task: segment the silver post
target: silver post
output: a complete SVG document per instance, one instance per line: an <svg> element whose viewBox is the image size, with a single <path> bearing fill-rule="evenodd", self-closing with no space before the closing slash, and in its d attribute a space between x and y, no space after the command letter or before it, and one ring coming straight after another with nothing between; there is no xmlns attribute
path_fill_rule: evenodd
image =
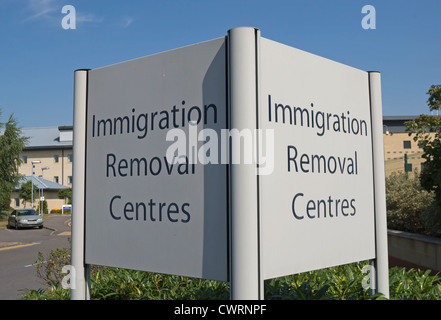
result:
<svg viewBox="0 0 441 320"><path fill-rule="evenodd" d="M369 72L369 79L372 126L372 133L374 176L375 219L376 241L376 257L375 262L376 284L377 292L381 293L387 298L389 298L389 278L388 255L387 232L386 207L385 186L385 178L383 136L382 105L381 96L381 74L378 72Z"/></svg>
<svg viewBox="0 0 441 320"><path fill-rule="evenodd" d="M260 242L258 202L258 177L256 173L256 164L244 164L242 158L239 163L230 163L230 262L231 270L230 274L231 298L235 300L262 299L263 285L259 264L260 256ZM248 27L240 27L229 30L228 34L229 62L229 88L230 110L230 130L255 130L257 125L256 117L257 113L257 61L256 42L260 34L259 30ZM234 150L231 150L231 156L230 160L235 158Z"/></svg>
<svg viewBox="0 0 441 320"><path fill-rule="evenodd" d="M72 216L71 263L74 271L71 275L75 275L71 281L71 300L84 300L89 298L89 292L88 277L89 268L85 265L84 254L84 215L85 181L85 160L86 126L87 88L88 70L76 70L74 77L74 120L73 143L73 172L72 199Z"/></svg>

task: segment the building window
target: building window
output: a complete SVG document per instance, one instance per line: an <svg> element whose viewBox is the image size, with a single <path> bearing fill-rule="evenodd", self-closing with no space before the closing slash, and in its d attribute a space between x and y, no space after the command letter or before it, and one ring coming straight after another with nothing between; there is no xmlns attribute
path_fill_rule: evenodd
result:
<svg viewBox="0 0 441 320"><path fill-rule="evenodd" d="M411 163L407 163L407 169L405 166L405 172L412 172L412 164Z"/></svg>
<svg viewBox="0 0 441 320"><path fill-rule="evenodd" d="M67 178L68 184L72 184L73 179L72 176L68 176L68 180Z"/></svg>
<svg viewBox="0 0 441 320"><path fill-rule="evenodd" d="M67 157L68 162L72 162L72 154L68 154Z"/></svg>
<svg viewBox="0 0 441 320"><path fill-rule="evenodd" d="M20 205L20 199L18 198L14 198L14 203L15 207L19 207Z"/></svg>
<svg viewBox="0 0 441 320"><path fill-rule="evenodd" d="M403 141L403 148L406 149L410 149L411 147L411 141L407 140Z"/></svg>
<svg viewBox="0 0 441 320"><path fill-rule="evenodd" d="M27 161L28 157L26 156L22 156L22 158L23 164L27 164Z"/></svg>
<svg viewBox="0 0 441 320"><path fill-rule="evenodd" d="M55 183L59 183L59 177L58 176L54 176L54 181Z"/></svg>
<svg viewBox="0 0 441 320"><path fill-rule="evenodd" d="M54 162L57 163L59 162L59 155L54 155Z"/></svg>

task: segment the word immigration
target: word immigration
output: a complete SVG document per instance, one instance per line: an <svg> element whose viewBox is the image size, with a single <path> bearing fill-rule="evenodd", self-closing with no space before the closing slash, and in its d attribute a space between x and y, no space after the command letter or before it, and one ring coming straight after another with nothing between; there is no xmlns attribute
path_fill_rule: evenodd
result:
<svg viewBox="0 0 441 320"><path fill-rule="evenodd" d="M271 95L268 95L268 118L269 122L275 121L273 122L311 128L311 129L316 129L317 136L323 136L326 132L331 131L339 133L350 134L364 136L368 135L367 128L367 124L365 120L360 120L356 118L351 118L349 110L345 113L337 114L315 110L313 102L310 104L310 108L286 105L279 103L275 103L272 106Z"/></svg>
<svg viewBox="0 0 441 320"><path fill-rule="evenodd" d="M174 106L168 109L144 113L137 113L135 108L130 109L132 114L102 119L97 119L96 115L92 115L92 131L91 135L93 138L98 137L102 137L115 135L132 134L136 134L137 139L143 139L147 137L149 132L156 130L165 130L175 128L185 127L190 122L203 123L205 126L208 122L217 124L217 106L213 104L205 105L203 108L195 105L186 109L186 101L182 100L180 107Z"/></svg>

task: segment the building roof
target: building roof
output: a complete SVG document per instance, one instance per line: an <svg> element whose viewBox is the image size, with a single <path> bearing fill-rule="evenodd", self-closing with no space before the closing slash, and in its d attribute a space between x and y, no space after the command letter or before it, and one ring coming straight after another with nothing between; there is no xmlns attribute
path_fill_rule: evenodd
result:
<svg viewBox="0 0 441 320"><path fill-rule="evenodd" d="M21 185L27 182L32 180L34 185L38 188L36 189L53 190L68 189L69 187L50 181L36 176L25 176L21 179L20 183L16 188L18 191L21 187Z"/></svg>
<svg viewBox="0 0 441 320"><path fill-rule="evenodd" d="M383 121L393 121L397 120L402 121L407 121L415 119L419 117L420 116L383 116Z"/></svg>
<svg viewBox="0 0 441 320"><path fill-rule="evenodd" d="M417 116L383 116L383 132L386 133L386 132L393 133L405 133L406 129L405 122L413 120L419 117Z"/></svg>
<svg viewBox="0 0 441 320"><path fill-rule="evenodd" d="M41 149L63 149L72 148L73 142L72 131L72 126L62 126L58 127L54 126L55 127L44 127L26 128L22 128L22 135L29 138L28 143L24 150Z"/></svg>

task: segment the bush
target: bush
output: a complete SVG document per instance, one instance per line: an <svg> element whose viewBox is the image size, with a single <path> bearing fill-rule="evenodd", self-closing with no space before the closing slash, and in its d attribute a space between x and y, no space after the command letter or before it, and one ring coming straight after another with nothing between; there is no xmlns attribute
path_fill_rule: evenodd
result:
<svg viewBox="0 0 441 320"><path fill-rule="evenodd" d="M228 290L228 283L216 281L206 280L147 272L114 268L104 268L91 275L91 298L101 300L173 300L177 299L198 300L228 299L229 295Z"/></svg>
<svg viewBox="0 0 441 320"><path fill-rule="evenodd" d="M413 269L407 270L404 268L395 267L390 269L390 296L397 300L441 300L441 286L440 282L441 278L437 275L433 276L430 275L431 271L426 269L426 271Z"/></svg>
<svg viewBox="0 0 441 320"><path fill-rule="evenodd" d="M307 272L290 276L267 280L265 284L265 298L271 300L275 299L280 300L285 300L289 299L296 300L368 300L373 298L377 298L380 296L371 296L369 289L363 289L363 282L368 273L361 272L367 262L356 263Z"/></svg>
<svg viewBox="0 0 441 320"><path fill-rule="evenodd" d="M61 208L55 208L51 210L51 214L60 214L62 213L67 214L71 214L71 209L66 209L62 210Z"/></svg>
<svg viewBox="0 0 441 320"><path fill-rule="evenodd" d="M405 173L393 173L390 177L386 178L386 191L387 213L388 228L403 231L424 234L430 234L430 219L427 215L428 209L435 201L434 193L424 190L421 186L416 172L413 177Z"/></svg>
<svg viewBox="0 0 441 320"><path fill-rule="evenodd" d="M39 205L37 209L37 212L40 212L40 206L41 202L43 205L42 207L43 213L43 214L47 214L48 212L48 207L47 200L45 200L42 202L40 200Z"/></svg>
<svg viewBox="0 0 441 320"><path fill-rule="evenodd" d="M91 300L176 300L220 300L229 299L229 282L206 280L147 272L106 267L91 266ZM265 281L265 299L272 300L358 300L381 299L381 295L371 296L369 290L363 289L362 284L368 274L362 271L367 262L355 263L278 278ZM430 275L430 271L425 271L395 267L390 269L390 298L400 300L404 299L419 300L441 300L441 292L440 277ZM70 262L70 249L57 249L52 251L46 260L40 253L35 264L39 275L46 283L46 289L26 290L22 299L29 300L61 300L70 299L70 289L62 289L61 282L65 275L61 271L62 267Z"/></svg>
<svg viewBox="0 0 441 320"><path fill-rule="evenodd" d="M431 203L427 205L423 212L422 219L424 226L425 224L427 234L435 236L441 237L441 203L440 203L436 200Z"/></svg>

